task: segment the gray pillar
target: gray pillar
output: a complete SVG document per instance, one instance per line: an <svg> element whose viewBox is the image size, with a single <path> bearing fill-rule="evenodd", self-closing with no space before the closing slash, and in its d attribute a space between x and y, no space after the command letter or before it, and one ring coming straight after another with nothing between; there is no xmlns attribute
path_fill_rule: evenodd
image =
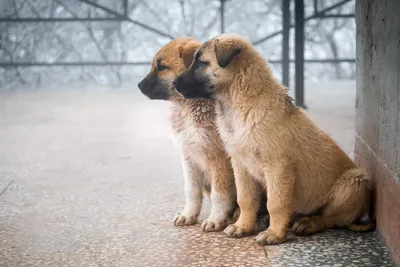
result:
<svg viewBox="0 0 400 267"><path fill-rule="evenodd" d="M374 202L375 209L373 210L376 217L378 229L391 251L394 259L400 267L400 80L400 0L357 0L356 5L356 19L357 45L356 49L357 67L356 121L356 139L355 158L356 162L366 173L373 183L375 197Z"/></svg>

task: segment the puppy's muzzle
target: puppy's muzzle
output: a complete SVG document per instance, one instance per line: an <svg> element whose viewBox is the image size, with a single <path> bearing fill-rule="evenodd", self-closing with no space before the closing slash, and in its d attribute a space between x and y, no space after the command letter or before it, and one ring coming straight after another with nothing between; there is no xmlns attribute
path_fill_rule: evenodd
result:
<svg viewBox="0 0 400 267"><path fill-rule="evenodd" d="M147 95L149 92L151 87L154 86L155 83L153 82L149 82L149 80L147 77L145 78L141 81L137 85L140 90L143 94Z"/></svg>
<svg viewBox="0 0 400 267"><path fill-rule="evenodd" d="M138 87L142 93L148 97L149 98L154 100L158 99L159 100L167 100L169 99L169 95L168 90L164 88L158 83L158 79L156 77L152 76L144 78L140 83L139 81Z"/></svg>
<svg viewBox="0 0 400 267"><path fill-rule="evenodd" d="M145 82L143 79L142 81L138 83L138 87L143 93L144 88L144 84Z"/></svg>
<svg viewBox="0 0 400 267"><path fill-rule="evenodd" d="M181 75L180 77L179 77L173 81L173 84L177 91L185 97L191 94L191 90L189 84L191 83L186 82Z"/></svg>
<svg viewBox="0 0 400 267"><path fill-rule="evenodd" d="M189 99L200 98L209 98L212 96L206 91L205 90L204 85L197 81L189 82L185 80L184 76L181 76L174 80L173 84L178 92L185 98Z"/></svg>

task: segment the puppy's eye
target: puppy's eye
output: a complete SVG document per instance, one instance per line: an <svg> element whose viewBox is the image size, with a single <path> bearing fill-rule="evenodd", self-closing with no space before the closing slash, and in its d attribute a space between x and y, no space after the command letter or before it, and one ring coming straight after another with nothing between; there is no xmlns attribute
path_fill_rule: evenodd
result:
<svg viewBox="0 0 400 267"><path fill-rule="evenodd" d="M209 62L207 61L203 61L199 60L198 63L199 68L200 66L204 66L208 65Z"/></svg>
<svg viewBox="0 0 400 267"><path fill-rule="evenodd" d="M166 69L168 69L168 67L164 65L163 66L160 62L157 66L157 71L161 72L162 71Z"/></svg>

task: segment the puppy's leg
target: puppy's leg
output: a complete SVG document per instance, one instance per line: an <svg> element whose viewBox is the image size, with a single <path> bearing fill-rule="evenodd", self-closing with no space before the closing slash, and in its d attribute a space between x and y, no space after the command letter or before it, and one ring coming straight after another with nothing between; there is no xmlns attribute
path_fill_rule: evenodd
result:
<svg viewBox="0 0 400 267"><path fill-rule="evenodd" d="M235 179L237 191L237 199L240 210L240 214L238 220L233 224L227 227L224 231L225 234L230 237L242 237L250 234L254 232L256 224L257 218L257 213L259 202L259 197L260 197L258 184L256 183L255 178L251 176L241 163L233 159L232 160L232 164L234 172Z"/></svg>
<svg viewBox="0 0 400 267"><path fill-rule="evenodd" d="M293 226L293 232L298 235L309 235L323 230L327 228L333 228L337 227L342 228L347 228L353 231L368 231L374 228L374 224L358 225L353 223L362 216L366 209L368 202L368 183L360 169L352 169L343 173L338 179L331 191L330 201L326 205L321 215L304 217L296 221Z"/></svg>
<svg viewBox="0 0 400 267"><path fill-rule="evenodd" d="M212 204L210 216L203 222L201 227L203 231L209 232L214 231L219 231L226 227L229 215L235 207L236 192L233 173L230 165L229 158L228 160L223 153L219 159L224 159L223 161L219 160L214 162L214 166L211 166L212 183L211 194L211 204Z"/></svg>
<svg viewBox="0 0 400 267"><path fill-rule="evenodd" d="M269 225L269 216L266 205L267 204L267 200L266 191L262 190L260 190L259 208L257 214L257 219L259 219L261 218L263 222ZM232 219L233 222L237 221L240 215L240 209L241 208L237 207L234 212L231 219Z"/></svg>
<svg viewBox="0 0 400 267"><path fill-rule="evenodd" d="M267 195L267 207L270 217L269 228L265 231L261 232L256 238L257 243L261 245L272 245L281 243L286 240L287 232L288 227L293 210L292 201L293 203L294 183L295 179L293 171L290 165L286 164L275 164L275 166L271 165L266 173Z"/></svg>
<svg viewBox="0 0 400 267"><path fill-rule="evenodd" d="M183 210L180 214L175 217L174 222L175 226L192 225L196 223L201 209L202 203L202 194L204 179L204 174L197 165L193 162L187 157L183 157L182 162L184 179L185 183L185 195L186 201L185 206Z"/></svg>
<svg viewBox="0 0 400 267"><path fill-rule="evenodd" d="M240 216L240 209L241 208L237 207L232 216L232 221L235 222L237 221Z"/></svg>

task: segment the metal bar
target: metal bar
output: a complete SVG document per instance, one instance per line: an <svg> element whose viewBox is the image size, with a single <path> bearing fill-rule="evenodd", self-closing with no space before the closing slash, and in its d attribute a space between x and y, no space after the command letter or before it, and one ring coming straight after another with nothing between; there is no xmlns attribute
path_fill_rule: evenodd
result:
<svg viewBox="0 0 400 267"><path fill-rule="evenodd" d="M257 45L265 41L281 34L282 34L283 30L281 30L272 33L253 42L252 43L253 45ZM340 2L319 12L320 14L331 11L339 6L353 0L344 0ZM316 18L314 14L304 19L305 22ZM292 24L291 23L290 28L294 28L294 24Z"/></svg>
<svg viewBox="0 0 400 267"><path fill-rule="evenodd" d="M174 39L175 38L171 35L167 33L165 33L159 30L152 27L146 25L140 22L133 20L128 17L126 17L126 20L139 26L152 32L156 33L161 36L166 37L170 39Z"/></svg>
<svg viewBox="0 0 400 267"><path fill-rule="evenodd" d="M343 0L343 1L336 3L338 4L333 5L330 7L320 11L319 14L322 14L330 11L333 10L338 7L351 1L353 0Z"/></svg>
<svg viewBox="0 0 400 267"><path fill-rule="evenodd" d="M225 8L225 0L220 0L220 20L221 30L220 28L221 34L225 32L224 16Z"/></svg>
<svg viewBox="0 0 400 267"><path fill-rule="evenodd" d="M137 62L131 62L127 61L121 62L116 61L106 62L95 62L91 61L89 62L0 62L0 67L19 67L42 66L86 66L84 65L91 66L122 65L129 65L138 66L143 65L143 66L153 64L149 61ZM345 59L307 59L303 61L306 63L329 63L333 64L342 63L356 63L356 59L343 58ZM282 64L283 60L268 60L268 63L275 64ZM289 63L294 63L296 60L289 60Z"/></svg>
<svg viewBox="0 0 400 267"><path fill-rule="evenodd" d="M355 18L355 14L318 14L320 13L316 14L315 13L314 18L326 19L324 18Z"/></svg>
<svg viewBox="0 0 400 267"><path fill-rule="evenodd" d="M290 24L290 0L282 0L283 26L282 47L282 83L287 87L289 87L290 73L289 55L290 51L289 52Z"/></svg>
<svg viewBox="0 0 400 267"><path fill-rule="evenodd" d="M2 190L1 189L0 196L5 192L14 181L15 180L11 180Z"/></svg>
<svg viewBox="0 0 400 267"><path fill-rule="evenodd" d="M328 63L332 64L345 63L356 63L356 59L344 58L342 59L306 59L305 58L304 63ZM283 60L268 60L268 63L277 64L282 64L283 62ZM295 63L295 60L289 60L289 63Z"/></svg>
<svg viewBox="0 0 400 267"><path fill-rule="evenodd" d="M123 16L123 15L111 9L96 3L88 0L76 0L82 2L86 4L100 9L104 11L117 17L119 17Z"/></svg>
<svg viewBox="0 0 400 267"><path fill-rule="evenodd" d="M295 99L296 105L305 108L304 97L304 0L296 0L295 3Z"/></svg>
<svg viewBox="0 0 400 267"><path fill-rule="evenodd" d="M149 60L149 62L145 61L141 62L126 62L110 61L108 62L0 62L0 67L22 67L43 66L105 66L114 65L118 66L123 65L144 66L150 65L152 64Z"/></svg>
<svg viewBox="0 0 400 267"><path fill-rule="evenodd" d="M123 21L126 19L116 18L0 18L0 22L22 22L20 23L27 22L81 22L100 21Z"/></svg>
<svg viewBox="0 0 400 267"><path fill-rule="evenodd" d="M87 0L77 0L83 2L96 7L105 11L109 13L114 15L119 18L124 19L141 27L150 31L158 34L162 36L166 37L170 39L174 39L174 37L167 33L165 33L155 28L149 26L137 21L132 19L127 16L125 16L108 8L97 4Z"/></svg>
<svg viewBox="0 0 400 267"><path fill-rule="evenodd" d="M279 30L281 31L277 31L268 35L264 37L259 39L259 40L252 42L253 45L257 45L267 40L279 35L283 33L283 30ZM294 27L294 24L292 24L291 23L290 28Z"/></svg>

